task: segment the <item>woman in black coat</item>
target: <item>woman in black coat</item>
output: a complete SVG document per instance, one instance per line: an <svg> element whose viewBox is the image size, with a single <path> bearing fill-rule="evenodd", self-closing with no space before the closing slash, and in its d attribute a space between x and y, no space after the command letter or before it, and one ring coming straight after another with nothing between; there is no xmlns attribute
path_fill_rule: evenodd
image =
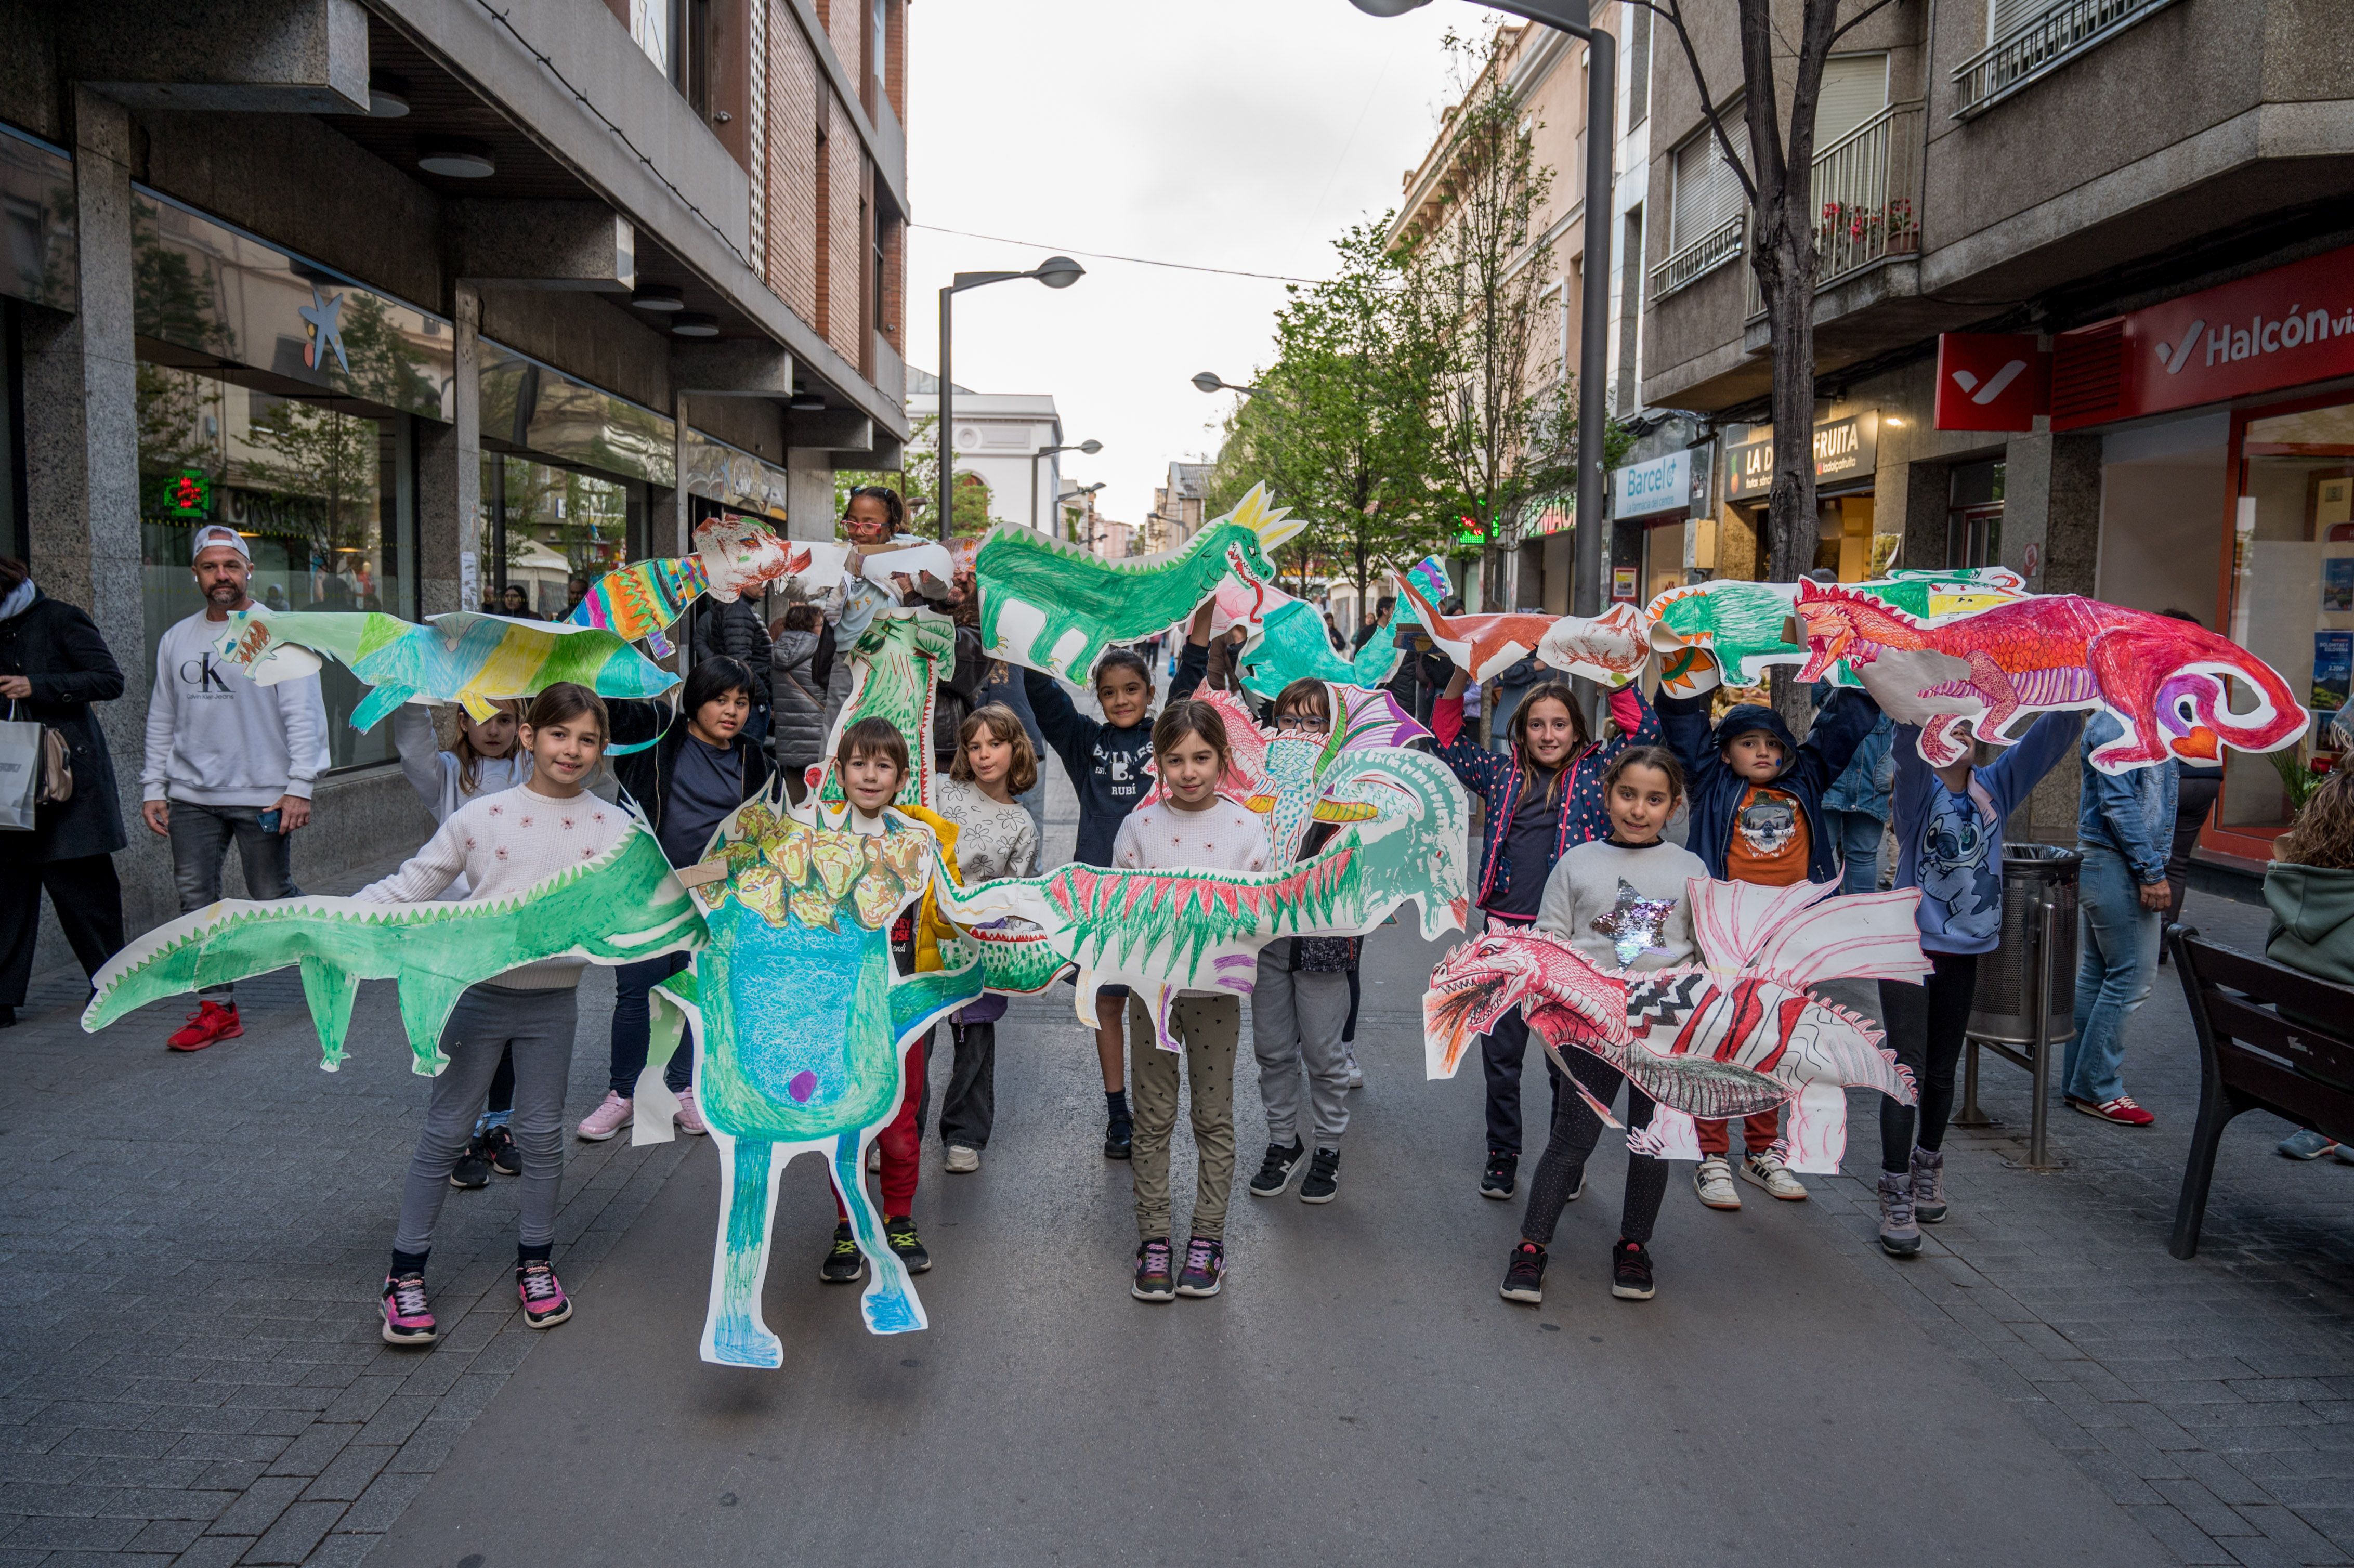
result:
<svg viewBox="0 0 2354 1568"><path fill-rule="evenodd" d="M68 800L37 807L34 832L0 833L0 1027L11 1023L25 1000L34 959L41 889L46 885L65 934L86 973L93 973L124 945L121 889L111 854L126 844L111 753L90 705L121 697L125 681L101 633L82 609L43 596L20 561L0 556L0 716L37 722L59 731L68 746L74 789Z"/></svg>

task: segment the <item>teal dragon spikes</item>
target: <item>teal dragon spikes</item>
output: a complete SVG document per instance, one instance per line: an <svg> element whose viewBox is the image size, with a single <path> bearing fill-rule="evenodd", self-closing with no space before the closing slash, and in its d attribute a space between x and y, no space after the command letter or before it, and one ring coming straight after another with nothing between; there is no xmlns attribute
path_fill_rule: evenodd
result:
<svg viewBox="0 0 2354 1568"><path fill-rule="evenodd" d="M1016 525L1002 524L992 531L975 556L975 570L981 588L981 631L986 654L1075 681L1084 680L1107 646L1157 635L1188 619L1230 571L1249 580L1271 583L1276 574L1267 554L1306 525L1269 504L1265 485L1255 486L1230 514L1205 525L1179 549L1155 556L1114 562Z"/></svg>
<svg viewBox="0 0 2354 1568"><path fill-rule="evenodd" d="M514 898L490 903L383 904L342 897L304 897L271 902L220 901L134 939L100 971L81 1025L92 1033L152 1001L298 964L328 1071L340 1066L358 980L395 979L416 1073L432 1076L448 1064L439 1044L450 1014L466 988L538 959L571 956L610 967L704 945L705 925L652 832L640 823L601 856L542 881Z"/></svg>
<svg viewBox="0 0 2354 1568"><path fill-rule="evenodd" d="M833 759L846 727L867 717L881 717L897 728L908 744L910 769L895 804L931 807L937 800L937 767L932 742L938 679L955 673L955 627L948 618L929 609L904 607L877 613L848 652L854 683L826 740L822 762L811 769L813 782L822 781L819 798L832 803L844 799Z"/></svg>

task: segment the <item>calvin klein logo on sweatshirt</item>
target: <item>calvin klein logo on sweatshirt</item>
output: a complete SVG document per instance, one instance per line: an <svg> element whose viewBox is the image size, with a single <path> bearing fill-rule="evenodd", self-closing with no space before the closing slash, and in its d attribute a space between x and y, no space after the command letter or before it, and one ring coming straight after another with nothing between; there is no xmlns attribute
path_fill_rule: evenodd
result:
<svg viewBox="0 0 2354 1568"><path fill-rule="evenodd" d="M200 695L217 691L223 695L229 695L229 689L221 668L215 664L212 653L208 651L196 660L182 662L178 674L184 683L196 687Z"/></svg>

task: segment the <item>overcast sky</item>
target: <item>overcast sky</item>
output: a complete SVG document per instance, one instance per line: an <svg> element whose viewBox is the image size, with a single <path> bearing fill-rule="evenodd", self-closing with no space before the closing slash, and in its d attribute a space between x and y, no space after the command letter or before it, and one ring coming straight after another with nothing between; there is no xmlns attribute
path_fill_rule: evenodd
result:
<svg viewBox="0 0 2354 1568"><path fill-rule="evenodd" d="M1344 0L930 0L909 6L909 195L917 223L1041 243L1009 246L917 228L909 234L907 340L914 364L937 368L938 291L956 270L1029 268L1060 247L1308 278L1327 274L1332 236L1398 202L1403 174L1426 149L1447 89L1443 32L1485 28L1494 18L1461 0L1438 0L1400 19L1371 18ZM1188 378L1205 368L1240 384L1265 357L1285 284L1081 258L1089 274L1064 291L1016 281L958 296L955 381L981 391L1053 394L1069 442L1101 440L1101 455L1066 454L1066 482L1108 482L1097 504L1111 518L1140 522L1170 461L1210 455L1233 394L1201 395Z"/></svg>

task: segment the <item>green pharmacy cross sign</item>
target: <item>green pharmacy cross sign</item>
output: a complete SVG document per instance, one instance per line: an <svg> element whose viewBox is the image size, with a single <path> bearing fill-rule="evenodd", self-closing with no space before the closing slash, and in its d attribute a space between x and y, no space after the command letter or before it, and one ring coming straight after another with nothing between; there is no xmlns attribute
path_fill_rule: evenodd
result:
<svg viewBox="0 0 2354 1568"><path fill-rule="evenodd" d="M164 487L164 509L166 515L175 518L204 518L211 515L211 481L204 470L194 468L183 468L167 476Z"/></svg>

